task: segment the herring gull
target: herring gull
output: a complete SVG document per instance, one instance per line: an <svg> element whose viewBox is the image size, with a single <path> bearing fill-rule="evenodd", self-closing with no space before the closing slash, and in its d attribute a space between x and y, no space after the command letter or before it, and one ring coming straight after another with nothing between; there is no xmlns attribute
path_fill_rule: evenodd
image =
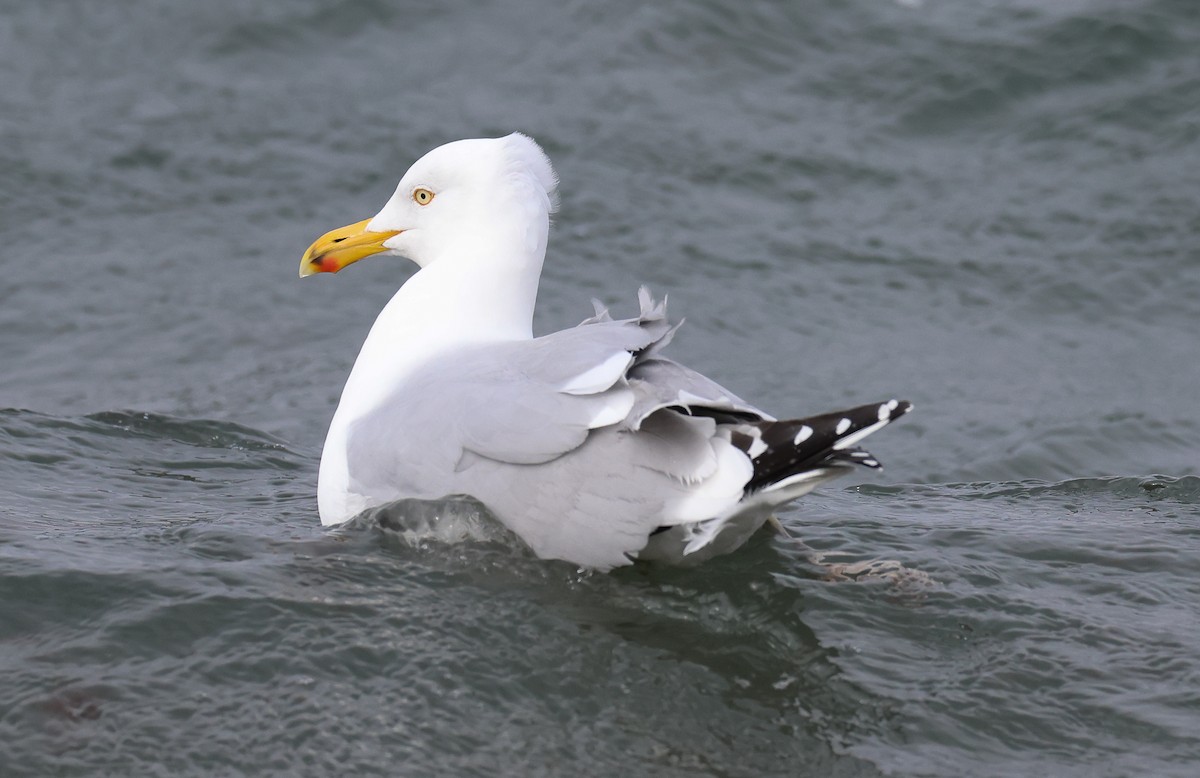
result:
<svg viewBox="0 0 1200 778"><path fill-rule="evenodd" d="M385 206L375 217L324 234L303 254L300 276L335 271L372 254L404 256L420 267L380 312L351 371L329 429L319 469L318 506L323 525L340 524L369 509L404 499L469 495L479 501L538 555L604 570L642 559L689 565L738 548L782 506L857 465L878 469L879 462L854 444L909 411L910 403L893 400L805 418L776 420L713 381L661 355L677 328L646 289L639 290L640 314L616 321L597 302L595 315L573 328L534 338L532 320L558 179L541 147L517 132L504 138L459 140L434 149L412 165Z"/></svg>

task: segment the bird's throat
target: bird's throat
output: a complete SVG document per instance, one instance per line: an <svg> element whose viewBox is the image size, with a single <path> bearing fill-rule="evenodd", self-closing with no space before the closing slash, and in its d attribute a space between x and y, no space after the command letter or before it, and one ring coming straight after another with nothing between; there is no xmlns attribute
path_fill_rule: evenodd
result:
<svg viewBox="0 0 1200 778"><path fill-rule="evenodd" d="M339 413L367 410L386 400L389 390L401 384L410 372L429 359L482 343L532 339L532 323L541 264L515 272L511 265L502 272L492 269L486 262L462 263L438 262L421 269L404 284L380 313L364 343L343 392Z"/></svg>

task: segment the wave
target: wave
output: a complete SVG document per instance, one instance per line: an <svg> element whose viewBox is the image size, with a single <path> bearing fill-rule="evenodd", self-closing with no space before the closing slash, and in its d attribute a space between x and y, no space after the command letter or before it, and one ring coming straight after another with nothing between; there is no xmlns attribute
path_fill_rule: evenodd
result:
<svg viewBox="0 0 1200 778"><path fill-rule="evenodd" d="M318 455L295 447L268 433L229 421L183 418L141 411L121 410L66 417L12 408L0 410L0 481L9 493L8 513L19 522L63 529L87 524L220 516L256 501L311 500Z"/></svg>

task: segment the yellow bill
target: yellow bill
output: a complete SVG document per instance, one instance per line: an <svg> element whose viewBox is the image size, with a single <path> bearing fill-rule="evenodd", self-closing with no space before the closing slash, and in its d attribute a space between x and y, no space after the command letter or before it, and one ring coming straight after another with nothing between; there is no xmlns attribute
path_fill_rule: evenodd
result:
<svg viewBox="0 0 1200 778"><path fill-rule="evenodd" d="M322 272L336 272L359 259L386 251L384 242L402 231L370 232L366 228L372 219L369 219L333 230L320 237L307 249L302 258L299 271L300 278Z"/></svg>

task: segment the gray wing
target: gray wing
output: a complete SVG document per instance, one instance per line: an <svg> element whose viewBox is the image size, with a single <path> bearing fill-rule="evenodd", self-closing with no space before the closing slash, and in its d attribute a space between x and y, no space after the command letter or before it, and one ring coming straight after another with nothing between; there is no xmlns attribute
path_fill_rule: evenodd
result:
<svg viewBox="0 0 1200 778"><path fill-rule="evenodd" d="M657 355L673 334L662 303L655 303L643 288L639 317L614 322L604 311L575 328L530 341L467 348L427 363L382 406L356 423L348 441L349 465L361 491L380 500L465 493L480 499L542 556L567 558L601 568L626 563L659 525L701 521L737 503L752 472L748 461L717 433L717 421L725 415L750 420L768 417L707 378Z"/></svg>
<svg viewBox="0 0 1200 778"><path fill-rule="evenodd" d="M637 429L645 419L661 409L672 408L691 415L701 415L723 420L738 420L745 421L774 420L770 416L746 402L712 380L682 365L661 357L638 359L627 373L627 380L635 392L637 400L625 423L628 428Z"/></svg>
<svg viewBox="0 0 1200 778"><path fill-rule="evenodd" d="M446 353L424 364L391 393L385 401L354 423L347 441L348 468L368 487L392 483L398 469L437 483L439 473L460 471L469 454L505 462L531 465L547 462L582 445L591 430L625 423L639 396L625 377L640 355L672 333L662 304L655 304L644 292L640 316L623 321L599 320L530 341L478 345ZM416 477L404 480L407 493L416 485Z"/></svg>
<svg viewBox="0 0 1200 778"><path fill-rule="evenodd" d="M645 287L640 292L641 311L639 317L613 321L604 310L577 327L525 342L486 344L439 357L419 369L376 413L370 414L359 424L387 433L395 428L397 414L402 414L403 426L427 445L432 438L475 454L515 464L540 464L581 446L590 431L612 426L636 432L650 415L668 407L689 414L759 420L771 418L713 381L658 354L678 328L668 324L664 302L655 304Z"/></svg>

